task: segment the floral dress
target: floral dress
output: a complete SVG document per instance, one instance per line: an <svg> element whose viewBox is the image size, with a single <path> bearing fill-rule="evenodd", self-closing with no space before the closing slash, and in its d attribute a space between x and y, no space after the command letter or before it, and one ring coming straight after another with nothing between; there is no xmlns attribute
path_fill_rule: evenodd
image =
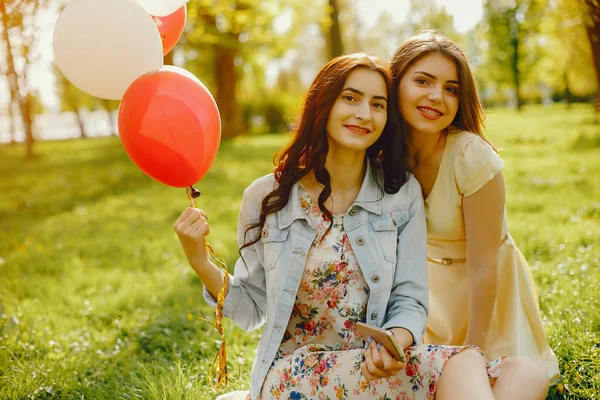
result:
<svg viewBox="0 0 600 400"><path fill-rule="evenodd" d="M355 327L356 322L365 321L369 289L344 230L342 214L333 214L333 224L328 233L329 222L310 198L303 186L299 184L301 205L317 230L317 234L309 252L294 307L280 347L262 387L261 399L338 399L353 398L376 399L433 399L441 372L448 359L466 347L432 345L411 347L405 350L408 361L405 369L395 376L368 382L364 379L361 369L365 342ZM488 376L498 377L500 366L500 359L488 365Z"/></svg>

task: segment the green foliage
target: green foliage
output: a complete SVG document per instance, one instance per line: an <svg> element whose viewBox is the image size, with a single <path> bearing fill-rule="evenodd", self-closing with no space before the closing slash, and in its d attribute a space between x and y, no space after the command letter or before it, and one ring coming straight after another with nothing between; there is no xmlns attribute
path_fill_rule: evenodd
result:
<svg viewBox="0 0 600 400"><path fill-rule="evenodd" d="M82 91L76 87L70 82L67 79L60 70L57 64L53 64L53 70L56 81L56 93L60 100L61 110L69 112L78 112L83 109L88 110L94 109L100 100L95 97L90 95Z"/></svg>
<svg viewBox="0 0 600 400"><path fill-rule="evenodd" d="M488 75L495 83L498 88L513 88L517 95L518 106L520 104L520 88L530 76L534 64L540 60L540 45L538 39L539 24L544 14L545 8L545 0L485 0L484 5L484 17L487 30L488 49L486 56Z"/></svg>
<svg viewBox="0 0 600 400"><path fill-rule="evenodd" d="M129 160L117 138L46 142L38 143L39 157L29 162L22 160L18 147L0 147L0 265L0 399L74 399L213 399L217 393L208 388L207 377L219 337L209 325L197 319L202 315L213 316L201 298L202 285L187 263L173 230L173 222L188 204L184 191L163 186L146 177ZM500 109L490 111L487 134L506 162L507 207L512 234L531 265L538 289L544 324L563 371L562 393L552 388L550 399L597 399L600 388L600 335L599 288L600 228L599 146L579 146L580 137L599 138L599 126L592 123L591 107L575 106L568 112L559 106L551 108L526 107L522 114ZM238 208L244 188L257 177L272 170L272 154L289 140L284 135L263 135L224 141L212 169L197 186L203 192L197 203L211 216L210 242L231 267L237 257L235 236ZM259 333L245 333L226 320L231 390L248 388L249 376Z"/></svg>
<svg viewBox="0 0 600 400"><path fill-rule="evenodd" d="M299 97L293 93L276 90L272 90L265 93L265 96L260 99L245 104L245 117L251 127L250 133L254 134L259 133L276 133L289 131L289 126L293 123L298 116L300 104Z"/></svg>
<svg viewBox="0 0 600 400"><path fill-rule="evenodd" d="M595 81L595 73L592 53L586 30L586 17L589 13L583 6L583 1L558 0L548 6L546 15L541 24L541 30L546 44L543 48L543 58L534 71L542 81L563 92L563 96L590 96L596 92L596 86L590 83Z"/></svg>
<svg viewBox="0 0 600 400"><path fill-rule="evenodd" d="M31 113L33 116L43 114L45 111L45 107L42 101L41 100L40 95L38 91L30 91L29 94L30 100Z"/></svg>
<svg viewBox="0 0 600 400"><path fill-rule="evenodd" d="M230 49L238 57L236 63L242 84L245 79L262 81L267 61L281 57L290 46L290 42L297 32L293 24L288 31L281 32L276 29L276 19L298 6L298 1L283 2L272 0L265 1L253 0L219 1L199 0L192 0L187 4L188 20L193 23L188 25L182 41L185 57L184 66L203 80L214 91L215 53L215 47Z"/></svg>
<svg viewBox="0 0 600 400"><path fill-rule="evenodd" d="M433 29L441 31L454 40L460 41L460 36L454 28L454 17L446 11L445 7L438 5L434 0L410 0L410 8L408 13L409 17L409 24L411 31L416 32L425 29Z"/></svg>

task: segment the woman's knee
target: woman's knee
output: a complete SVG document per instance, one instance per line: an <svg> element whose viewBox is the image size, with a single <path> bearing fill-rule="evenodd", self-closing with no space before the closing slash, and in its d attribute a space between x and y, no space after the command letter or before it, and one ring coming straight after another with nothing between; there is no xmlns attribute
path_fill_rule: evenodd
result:
<svg viewBox="0 0 600 400"><path fill-rule="evenodd" d="M485 360L483 356L480 352L476 350L471 348L467 348L456 354L449 360L453 365L463 369L478 369L485 368Z"/></svg>

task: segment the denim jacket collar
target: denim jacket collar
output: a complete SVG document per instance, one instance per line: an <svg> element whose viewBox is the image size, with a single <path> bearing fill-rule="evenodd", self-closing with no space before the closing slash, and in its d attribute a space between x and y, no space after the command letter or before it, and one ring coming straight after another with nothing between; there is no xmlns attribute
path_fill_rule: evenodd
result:
<svg viewBox="0 0 600 400"><path fill-rule="evenodd" d="M382 205L380 200L384 195L383 190L374 179L372 175L372 168L369 161L365 159L366 165L366 172L359 192L352 206L358 206L365 210L374 214L381 215L382 211ZM292 186L289 200L285 207L277 212L279 229L284 229L289 227L295 219L304 219L309 221L300 203L300 199L298 189L298 182Z"/></svg>

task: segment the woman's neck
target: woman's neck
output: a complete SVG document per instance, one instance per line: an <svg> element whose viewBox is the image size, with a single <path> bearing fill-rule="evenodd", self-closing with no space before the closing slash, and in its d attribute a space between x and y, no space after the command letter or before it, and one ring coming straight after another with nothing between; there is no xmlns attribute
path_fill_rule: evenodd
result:
<svg viewBox="0 0 600 400"><path fill-rule="evenodd" d="M366 152L342 151L331 151L331 148L326 159L325 166L331 178L332 193L359 190L362 184L366 167L365 166L365 158Z"/></svg>
<svg viewBox="0 0 600 400"><path fill-rule="evenodd" d="M408 143L408 149L410 160L418 163L418 161L427 159L436 153L437 150L444 133L441 131L435 134L425 134L416 132L412 132L409 137Z"/></svg>
<svg viewBox="0 0 600 400"><path fill-rule="evenodd" d="M360 190L366 170L365 158L366 152L338 152L330 150L326 158L325 167L330 177L331 191L331 197L326 201L325 206L333 213L345 213L350 206L354 201ZM323 185L317 181L314 171L313 169L302 182L311 196L316 200L323 189Z"/></svg>

